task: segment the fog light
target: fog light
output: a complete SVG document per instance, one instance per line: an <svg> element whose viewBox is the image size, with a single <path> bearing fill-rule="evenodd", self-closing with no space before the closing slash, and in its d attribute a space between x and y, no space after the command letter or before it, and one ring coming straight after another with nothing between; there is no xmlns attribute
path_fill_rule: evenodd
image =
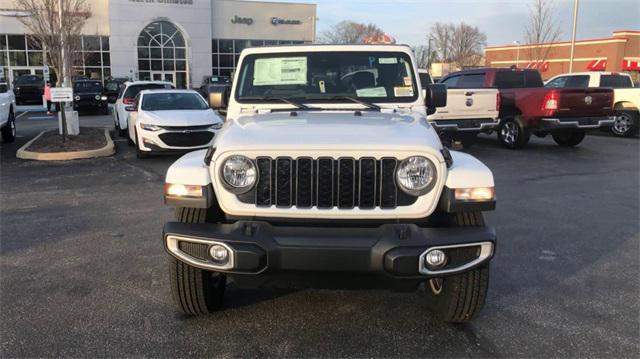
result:
<svg viewBox="0 0 640 359"><path fill-rule="evenodd" d="M425 257L425 265L432 269L443 267L446 262L446 254L442 251L438 249L435 249L428 252Z"/></svg>
<svg viewBox="0 0 640 359"><path fill-rule="evenodd" d="M213 245L210 249L209 251L210 255L214 260L215 261L219 263L226 263L228 259L229 255L228 249L223 246L219 245Z"/></svg>

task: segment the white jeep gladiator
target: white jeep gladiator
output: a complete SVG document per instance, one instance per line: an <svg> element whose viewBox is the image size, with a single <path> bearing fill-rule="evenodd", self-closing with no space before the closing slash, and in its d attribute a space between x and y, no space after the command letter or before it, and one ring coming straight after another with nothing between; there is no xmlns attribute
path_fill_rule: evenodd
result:
<svg viewBox="0 0 640 359"><path fill-rule="evenodd" d="M437 109L435 113L429 115L428 119L438 133L445 144L453 142L461 142L464 147L470 147L475 141L479 133L491 133L499 127L499 120L500 97L498 89L483 88L484 76L473 74L463 74L447 78L447 105ZM430 81L431 79L426 70L419 70L420 80ZM423 89L426 88L427 83L422 83Z"/></svg>
<svg viewBox="0 0 640 359"><path fill-rule="evenodd" d="M613 103L615 112L615 120L611 130L614 135L625 137L633 136L638 133L640 126L640 89L634 87L632 79L630 75L625 73L607 72L581 72L577 73L569 73L558 75L548 80L545 85L546 87L557 88L585 88L608 87L612 88L614 97Z"/></svg>
<svg viewBox="0 0 640 359"><path fill-rule="evenodd" d="M166 174L165 204L176 207L176 221L164 224L163 243L170 256L170 281L175 302L184 314L199 315L220 309L227 279L242 287L333 288L382 288L424 292L431 307L446 322L470 321L483 307L488 286L489 264L496 246L496 232L484 223L482 212L495 209L493 172L470 155L446 150L425 116L447 103L444 85L430 85L423 97L411 48L401 45L309 45L245 49L241 54L231 89L223 96L212 96L212 108L227 107L227 119L210 148L186 154L171 166Z"/></svg>

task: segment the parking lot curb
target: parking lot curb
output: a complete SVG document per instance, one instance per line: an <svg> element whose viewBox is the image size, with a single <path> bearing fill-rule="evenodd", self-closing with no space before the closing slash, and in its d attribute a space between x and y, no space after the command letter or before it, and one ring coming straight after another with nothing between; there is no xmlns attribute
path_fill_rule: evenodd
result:
<svg viewBox="0 0 640 359"><path fill-rule="evenodd" d="M16 157L22 159L46 161L57 161L103 157L110 156L115 153L115 146L109 134L109 130L104 129L104 132L107 144L103 147L98 149L82 151L63 152L45 153L29 151L26 149L47 131L43 131L34 138L21 147L16 153Z"/></svg>

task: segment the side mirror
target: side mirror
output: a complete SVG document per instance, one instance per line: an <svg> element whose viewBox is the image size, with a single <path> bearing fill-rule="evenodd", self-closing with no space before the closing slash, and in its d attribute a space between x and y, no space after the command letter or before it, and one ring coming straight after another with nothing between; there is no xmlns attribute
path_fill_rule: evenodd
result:
<svg viewBox="0 0 640 359"><path fill-rule="evenodd" d="M444 84L429 84L426 89L425 104L427 108L427 113L428 115L432 114L436 112L436 108L443 107L447 106L447 86Z"/></svg>
<svg viewBox="0 0 640 359"><path fill-rule="evenodd" d="M125 109L125 111L132 112L136 112L136 107L134 106L126 106Z"/></svg>
<svg viewBox="0 0 640 359"><path fill-rule="evenodd" d="M210 107L214 109L226 109L230 95L230 86L226 85L214 85L211 89L208 95L208 99Z"/></svg>

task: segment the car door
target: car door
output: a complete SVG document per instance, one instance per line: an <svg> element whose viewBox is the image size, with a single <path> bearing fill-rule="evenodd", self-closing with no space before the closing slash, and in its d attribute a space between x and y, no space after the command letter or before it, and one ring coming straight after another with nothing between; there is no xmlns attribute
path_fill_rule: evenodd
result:
<svg viewBox="0 0 640 359"><path fill-rule="evenodd" d="M127 105L127 107L132 107L136 110L132 111L127 111L128 132L131 139L135 141L136 122L139 114L140 108L139 106L141 102L142 95L139 93L135 98L133 105Z"/></svg>
<svg viewBox="0 0 640 359"><path fill-rule="evenodd" d="M4 125L8 119L10 109L13 97L10 93L8 84L2 83L0 86L0 125Z"/></svg>

